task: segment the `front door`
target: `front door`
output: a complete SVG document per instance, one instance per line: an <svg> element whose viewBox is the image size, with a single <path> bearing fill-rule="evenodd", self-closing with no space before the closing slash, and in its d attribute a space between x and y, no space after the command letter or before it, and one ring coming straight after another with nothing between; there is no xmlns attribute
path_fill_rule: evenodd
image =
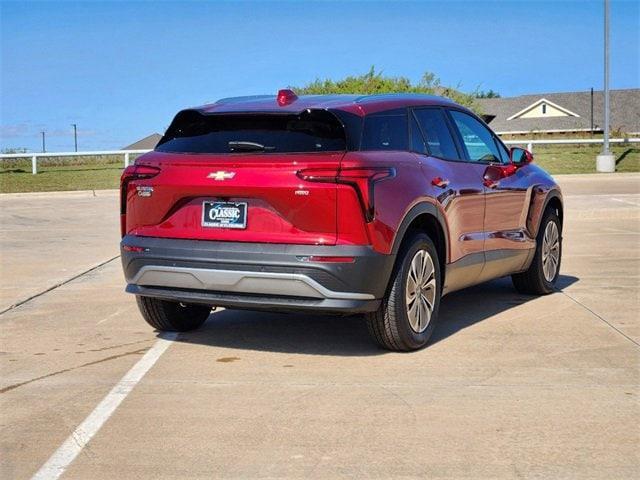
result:
<svg viewBox="0 0 640 480"><path fill-rule="evenodd" d="M451 109L450 114L457 129L470 161L478 162L484 166L483 183L485 194L485 210L483 231L485 258L485 266L480 277L481 281L505 275L519 270L526 261L530 248L534 245L532 240L526 233L526 221L530 200L531 190L528 186L525 169L517 169L511 165L506 148L483 123L467 113Z"/></svg>

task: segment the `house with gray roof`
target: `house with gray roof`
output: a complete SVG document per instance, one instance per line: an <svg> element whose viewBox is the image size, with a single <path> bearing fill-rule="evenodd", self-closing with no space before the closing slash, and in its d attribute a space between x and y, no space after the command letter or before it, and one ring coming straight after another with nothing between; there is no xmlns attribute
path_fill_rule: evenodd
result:
<svg viewBox="0 0 640 480"><path fill-rule="evenodd" d="M121 150L150 150L154 149L159 142L162 137L162 135L158 133L153 133L129 145L122 148Z"/></svg>
<svg viewBox="0 0 640 480"><path fill-rule="evenodd" d="M594 91L592 96L590 91L578 92L530 94L514 97L478 99L483 116L492 129L501 136L529 136L533 134L545 134L574 135L578 133L602 133L604 122L604 98L603 91ZM610 125L612 131L630 135L640 135L640 89L610 90Z"/></svg>

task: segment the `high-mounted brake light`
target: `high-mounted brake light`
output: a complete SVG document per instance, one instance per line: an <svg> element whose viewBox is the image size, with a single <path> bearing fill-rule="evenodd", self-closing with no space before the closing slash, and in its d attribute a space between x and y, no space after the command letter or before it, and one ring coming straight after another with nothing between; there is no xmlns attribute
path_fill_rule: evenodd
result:
<svg viewBox="0 0 640 480"><path fill-rule="evenodd" d="M137 180L153 178L160 173L160 169L156 167L145 165L137 165L133 164L125 168L122 174L120 184L120 205L121 235L124 236L126 232L126 208L128 184L132 181Z"/></svg>
<svg viewBox="0 0 640 480"><path fill-rule="evenodd" d="M303 180L314 182L333 182L352 186L356 193L367 222L372 222L375 210L374 199L374 187L377 182L394 177L396 172L394 168L386 167L348 167L339 169L317 168L304 169L297 172L297 176Z"/></svg>
<svg viewBox="0 0 640 480"><path fill-rule="evenodd" d="M292 103L299 98L297 96L292 90L288 89L282 89L278 91L277 98L277 102L279 106L283 106L288 105Z"/></svg>

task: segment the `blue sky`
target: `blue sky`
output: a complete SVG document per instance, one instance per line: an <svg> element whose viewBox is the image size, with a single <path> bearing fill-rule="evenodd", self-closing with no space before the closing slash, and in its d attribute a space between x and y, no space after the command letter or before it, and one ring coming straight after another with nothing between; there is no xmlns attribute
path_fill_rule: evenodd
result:
<svg viewBox="0 0 640 480"><path fill-rule="evenodd" d="M79 149L117 149L155 131L162 133L177 110L227 96L277 92L282 86L303 84L318 77L336 78L366 72L372 64L389 75L403 75L417 81L424 71L433 71L448 85L459 85L462 90L495 89L504 96L553 91L570 91L602 88L603 1L597 1L409 2L224 2L204 1L182 2L14 2L0 1L0 106L0 148L23 147L37 151L40 147L39 131L46 130L48 151L73 150L72 123L79 124ZM612 45L611 74L612 88L640 87L640 9L638 2L614 0L612 4Z"/></svg>

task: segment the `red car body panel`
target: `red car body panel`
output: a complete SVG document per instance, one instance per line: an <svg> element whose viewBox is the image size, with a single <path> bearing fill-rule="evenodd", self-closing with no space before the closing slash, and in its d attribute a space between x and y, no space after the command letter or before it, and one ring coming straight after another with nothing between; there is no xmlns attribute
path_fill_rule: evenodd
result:
<svg viewBox="0 0 640 480"><path fill-rule="evenodd" d="M496 166L478 162L448 160L410 151L348 151L343 152L198 154L151 152L138 158L135 165L158 168L157 174L146 178L127 178L122 187L122 234L134 238L184 239L236 243L332 246L366 246L385 257L395 255L417 208L427 206L443 230L445 272L450 278L445 286L445 292L525 269L535 247L535 239L545 207L554 197L560 206L562 201L558 186L548 174L534 164ZM281 106L273 96L222 101L190 110L207 115L255 112L262 113L299 113L307 109L319 109L350 114L358 118L393 109L431 106L457 109L473 114L449 101L436 97L410 95L363 97L346 95L301 97ZM243 229L205 228L202 223L204 200L247 202L247 227ZM363 169L387 171L391 173L369 187L339 180L342 174ZM491 254L515 251L512 260L490 263ZM324 180L305 175L305 171L330 171ZM140 189L152 189L152 197L141 196ZM369 219L366 207L370 201L374 207ZM216 180L219 172L231 177Z"/></svg>
<svg viewBox="0 0 640 480"><path fill-rule="evenodd" d="M161 172L153 178L130 181L127 190L126 234L155 237L229 241L329 245L336 244L336 221L337 184L303 183L295 174L303 168L337 168L344 153L318 154L224 155L192 155L152 152L139 159L137 164L159 167ZM221 199L248 203L248 223L246 229L202 228L202 201L212 199ZM153 198L141 198L136 195L137 188L142 186L154 187ZM219 171L234 172L234 179L219 181L209 176ZM306 195L295 194L307 191Z"/></svg>

